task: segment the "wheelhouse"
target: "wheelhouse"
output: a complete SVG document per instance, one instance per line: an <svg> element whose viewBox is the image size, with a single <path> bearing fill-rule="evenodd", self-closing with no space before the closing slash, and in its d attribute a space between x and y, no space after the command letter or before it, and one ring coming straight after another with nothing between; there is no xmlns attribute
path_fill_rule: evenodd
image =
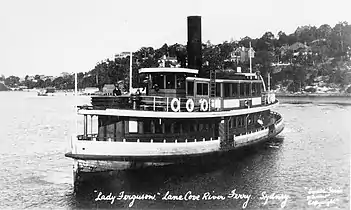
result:
<svg viewBox="0 0 351 210"><path fill-rule="evenodd" d="M144 69L140 69L138 73L146 75L146 81L147 95L175 97L185 97L185 83L187 77L193 77L198 74L198 70L194 69L180 68L148 68Z"/></svg>

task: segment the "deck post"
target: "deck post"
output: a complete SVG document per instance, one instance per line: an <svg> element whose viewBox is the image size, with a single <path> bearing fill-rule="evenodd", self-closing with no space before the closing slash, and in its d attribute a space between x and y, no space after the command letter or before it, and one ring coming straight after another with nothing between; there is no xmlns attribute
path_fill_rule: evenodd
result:
<svg viewBox="0 0 351 210"><path fill-rule="evenodd" d="M166 100L166 110L168 113L168 107L169 101L169 97L167 97Z"/></svg>
<svg viewBox="0 0 351 210"><path fill-rule="evenodd" d="M87 138L87 115L84 115L84 137Z"/></svg>
<svg viewBox="0 0 351 210"><path fill-rule="evenodd" d="M155 100L155 95L153 98L153 111L155 111L155 105L156 101Z"/></svg>

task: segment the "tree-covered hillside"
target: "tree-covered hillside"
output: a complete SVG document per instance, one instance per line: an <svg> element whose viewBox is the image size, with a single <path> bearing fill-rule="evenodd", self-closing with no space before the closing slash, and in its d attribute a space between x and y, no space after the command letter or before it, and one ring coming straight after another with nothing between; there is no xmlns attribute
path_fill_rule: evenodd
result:
<svg viewBox="0 0 351 210"><path fill-rule="evenodd" d="M252 60L253 71L260 71L264 78L270 73L272 80L272 87L277 87L279 86L291 91L298 91L307 86L315 85L317 82L343 89L351 83L351 65L350 61L351 47L351 26L346 22L341 22L332 27L326 24L317 27L313 26L306 26L298 27L295 32L290 35L280 31L276 37L272 32L265 32L262 37L258 38L245 37L238 41L227 41L223 43L215 45L208 41L203 44L203 69L207 70L212 69L236 69L237 65L241 67L243 71L248 71L249 67L249 63L248 59L238 59L237 56L241 49L248 49L250 41L255 52L255 56ZM120 80L124 80L127 87L129 82L129 55L105 60L100 62L92 69L85 72L78 73L78 87L83 88L92 86L102 88L104 84L109 84L114 83ZM164 44L161 48L157 49L150 47L144 47L133 53L133 75L138 75L138 69L146 67L159 67L162 63L161 61L164 56L169 57L175 57L181 67L186 67L186 62L187 55L186 46L179 44L168 45ZM42 79L38 74L31 78L27 75L24 81L20 82L18 77L11 76L7 78L2 77L0 80L4 80L6 85L10 87L24 85L30 88L41 88L51 86L61 89L74 89L74 74L67 74L56 78L51 78ZM136 76L133 79L133 86L138 86L139 78ZM172 65L172 62L167 60L163 63L166 67Z"/></svg>

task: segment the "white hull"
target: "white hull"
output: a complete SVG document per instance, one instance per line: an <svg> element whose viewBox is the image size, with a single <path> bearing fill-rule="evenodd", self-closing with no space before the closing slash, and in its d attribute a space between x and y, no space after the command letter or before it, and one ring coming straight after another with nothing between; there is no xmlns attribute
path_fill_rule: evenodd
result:
<svg viewBox="0 0 351 210"><path fill-rule="evenodd" d="M187 160L194 158L213 154L213 153L224 152L229 150L233 150L258 143L266 140L279 134L284 128L284 122L282 120L275 124L275 130L269 130L269 128L260 129L255 132L248 133L240 136L233 136L234 147L229 149L223 149L220 145L220 139L201 140L196 142L168 143L154 143L132 142L117 142L95 141L79 141L75 138L72 138L71 144L72 148L72 152L65 155L75 159L74 172L97 172L132 169L141 168L152 166L162 166L176 163L180 161Z"/></svg>

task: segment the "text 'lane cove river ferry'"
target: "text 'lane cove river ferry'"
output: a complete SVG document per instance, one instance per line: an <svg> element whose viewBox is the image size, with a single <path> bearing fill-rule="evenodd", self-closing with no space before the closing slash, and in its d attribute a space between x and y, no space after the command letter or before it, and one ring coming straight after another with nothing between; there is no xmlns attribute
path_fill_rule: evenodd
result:
<svg viewBox="0 0 351 210"><path fill-rule="evenodd" d="M71 150L66 156L74 159L74 172L86 172L103 171L172 164L199 157L232 150L261 142L280 133L284 127L281 115L270 110L279 103L273 93L266 91L263 79L258 73L246 73L236 72L229 78L216 78L216 71L211 71L209 78L201 77L201 38L200 16L188 17L188 58L189 68L150 68L140 69L138 73L146 75L147 80L145 93L137 95L105 96L92 96L91 106L80 106L77 113L84 116L84 134L74 136L71 140ZM92 127L90 118L97 119L97 133L87 132Z"/></svg>

